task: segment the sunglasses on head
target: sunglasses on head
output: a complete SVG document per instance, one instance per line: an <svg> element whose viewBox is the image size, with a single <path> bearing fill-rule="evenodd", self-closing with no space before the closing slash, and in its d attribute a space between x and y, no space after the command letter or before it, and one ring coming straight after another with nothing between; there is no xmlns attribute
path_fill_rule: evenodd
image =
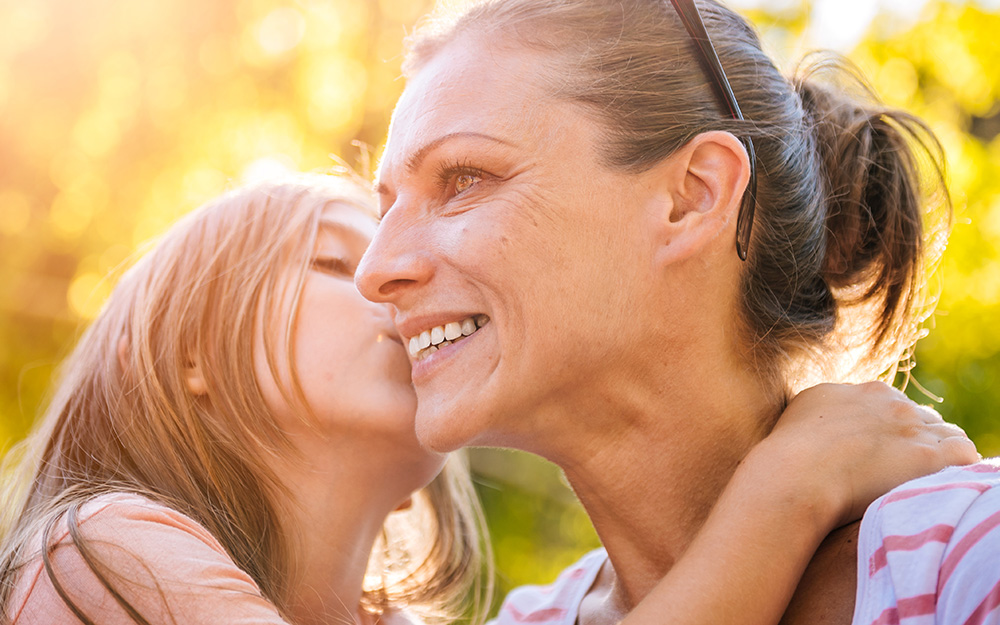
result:
<svg viewBox="0 0 1000 625"><path fill-rule="evenodd" d="M694 0L670 0L699 52L699 60L710 80L721 103L733 119L743 121L744 118L718 56L705 27ZM756 181L755 152L752 140L748 137L740 137L747 152L750 166L750 177L737 218L737 237L736 246L738 255L741 260L746 260L754 214L756 201Z"/></svg>

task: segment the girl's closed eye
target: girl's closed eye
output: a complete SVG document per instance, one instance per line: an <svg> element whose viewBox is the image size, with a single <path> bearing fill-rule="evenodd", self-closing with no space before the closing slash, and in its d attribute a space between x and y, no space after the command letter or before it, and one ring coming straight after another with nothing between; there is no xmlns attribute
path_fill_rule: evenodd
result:
<svg viewBox="0 0 1000 625"><path fill-rule="evenodd" d="M353 264L343 258L332 256L317 256L312 261L312 269L335 276L348 278L353 280L355 269Z"/></svg>

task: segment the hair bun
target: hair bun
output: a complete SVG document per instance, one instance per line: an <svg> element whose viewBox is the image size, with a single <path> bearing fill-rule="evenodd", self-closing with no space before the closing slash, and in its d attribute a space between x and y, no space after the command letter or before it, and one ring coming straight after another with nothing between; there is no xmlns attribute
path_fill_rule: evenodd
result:
<svg viewBox="0 0 1000 625"><path fill-rule="evenodd" d="M921 174L924 161L930 164L934 183L944 190L942 148L926 124L912 115L882 105L854 67L843 60L826 58L803 71L795 84L812 127L825 183L827 241L821 273L842 304L872 304L878 315L872 334L876 348L906 346L912 341L908 331L900 332L899 326L919 303L927 277L927 230L934 230L935 209L927 204ZM818 72L831 76L835 82L814 80ZM950 211L944 211L944 224L946 229Z"/></svg>

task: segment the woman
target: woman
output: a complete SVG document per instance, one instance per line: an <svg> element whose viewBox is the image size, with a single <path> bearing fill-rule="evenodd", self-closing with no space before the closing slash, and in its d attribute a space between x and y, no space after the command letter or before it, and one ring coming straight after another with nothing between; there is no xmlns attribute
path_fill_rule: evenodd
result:
<svg viewBox="0 0 1000 625"><path fill-rule="evenodd" d="M365 301L353 285L353 271L375 227L364 192L347 181L313 176L239 189L184 218L127 274L65 365L61 383L23 461L25 496L3 509L12 514L4 533L0 619L21 625L40 623L402 623L449 618L476 593L478 519L466 472L452 464L437 478L445 458L419 448L413 433L414 399L405 352L385 306ZM816 507L854 514L892 482L974 458L974 450L958 429L944 425L936 414L903 405L893 392L821 386L796 398L761 453L748 458L699 543L691 548L682 580L702 590L707 582L751 583L760 554L803 561L812 550L804 541L785 541L782 524L828 522ZM820 480L804 491L796 475L807 470L854 485L841 501L829 496ZM650 597L674 608L688 605L684 589L669 586ZM712 613L692 602L691 611L671 623L713 623ZM839 433L842 444L832 451L816 445L815 428ZM410 516L391 517L421 488ZM719 546L743 556L720 567ZM760 593L761 605L783 601L779 593ZM898 414L882 419L864 418L869 410ZM839 420L823 422L822 415L832 406ZM649 622L664 622L654 602ZM773 471L794 466L788 480ZM767 612L742 604L747 615Z"/></svg>
<svg viewBox="0 0 1000 625"><path fill-rule="evenodd" d="M808 73L789 80L775 68L747 21L714 1L698 2L728 81L715 68L689 2L569 0L485 0L458 14L431 21L414 35L406 61L407 85L395 111L378 177L382 222L356 278L365 297L394 305L396 325L410 350L418 399L417 430L422 443L441 451L482 444L520 448L544 456L563 468L608 551L583 560L552 600L516 592L500 620L595 624L613 622L645 596L685 552L744 457L769 432L793 391L815 380L863 379L884 372L909 353L932 302L924 287L949 222L947 209L926 201L916 165L938 145L918 119L862 99L857 85L825 86ZM789 622L848 622L855 585L853 534L843 531L820 551L787 615ZM476 327L472 334L450 341L448 327ZM761 569L760 586L766 588L778 569ZM744 622L738 610L719 622Z"/></svg>

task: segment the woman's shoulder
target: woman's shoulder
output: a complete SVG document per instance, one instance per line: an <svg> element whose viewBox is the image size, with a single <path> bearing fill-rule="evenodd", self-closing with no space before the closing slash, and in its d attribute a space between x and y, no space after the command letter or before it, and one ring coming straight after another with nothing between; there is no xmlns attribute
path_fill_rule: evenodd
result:
<svg viewBox="0 0 1000 625"><path fill-rule="evenodd" d="M129 493L111 493L96 497L79 506L76 516L63 515L43 545L43 533L40 529L34 546L35 552L18 578L8 611L15 624L72 622L72 612L60 595L66 594L81 611L103 623L133 623L126 610L115 597L116 593L152 622L175 620L194 623L211 622L225 610L250 611L263 623L283 623L273 606L262 597L252 578L235 564L216 538L196 520L174 509L143 496ZM42 558L43 547L48 554L48 568Z"/></svg>
<svg viewBox="0 0 1000 625"><path fill-rule="evenodd" d="M917 517L943 522L956 522L964 516L970 507L994 504L1000 505L1000 458L991 458L972 465L949 467L933 474L905 483L873 502L865 516L863 526L877 523L881 525L891 524L893 528L904 529L913 522L921 523Z"/></svg>
<svg viewBox="0 0 1000 625"><path fill-rule="evenodd" d="M903 554L918 552L926 556L928 545L940 545L942 550L971 532L981 540L992 541L1000 548L1000 531L993 532L1000 526L1000 458L992 458L972 465L951 467L934 474L905 483L873 502L865 514L861 527L859 556L867 556L867 571L872 576L889 564L889 557L900 559Z"/></svg>
<svg viewBox="0 0 1000 625"><path fill-rule="evenodd" d="M864 625L895 614L897 618L937 615L937 622L963 622L978 610L1000 616L995 610L1000 603L987 607L991 597L1000 598L1000 570L994 564L1000 556L1000 459L989 459L973 465L947 468L937 473L907 483L889 492L870 506L864 517L859 538L858 597L854 622Z"/></svg>
<svg viewBox="0 0 1000 625"><path fill-rule="evenodd" d="M515 625L523 623L531 623L535 625L571 625L576 622L582 600L593 584L607 559L607 555L604 549L597 549L587 554L575 563L561 572L555 581L548 585L531 585L515 588L506 596L498 614L492 625Z"/></svg>

